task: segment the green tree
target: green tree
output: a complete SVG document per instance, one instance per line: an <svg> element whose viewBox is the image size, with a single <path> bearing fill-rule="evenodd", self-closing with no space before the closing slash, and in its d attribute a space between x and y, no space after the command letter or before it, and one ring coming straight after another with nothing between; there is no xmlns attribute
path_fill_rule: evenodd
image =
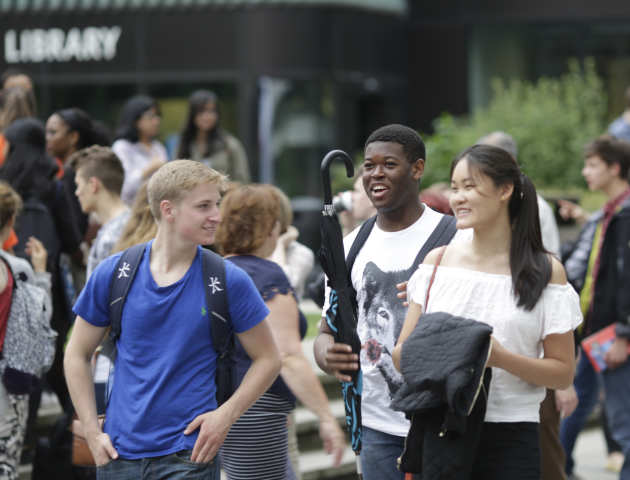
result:
<svg viewBox="0 0 630 480"><path fill-rule="evenodd" d="M497 79L493 81L493 96L488 106L460 119L446 113L434 121L435 134L425 137L427 148L427 172L423 181L425 186L440 181L448 181L450 165L454 157L481 137L495 130L502 130L512 135L519 144L519 160L523 169L539 188L563 188L583 185L581 174L584 145L604 131L607 102L602 80L597 75L594 61L588 58L582 68L575 59L568 62L568 72L557 78L542 78L534 83L519 80L503 81Z"/></svg>

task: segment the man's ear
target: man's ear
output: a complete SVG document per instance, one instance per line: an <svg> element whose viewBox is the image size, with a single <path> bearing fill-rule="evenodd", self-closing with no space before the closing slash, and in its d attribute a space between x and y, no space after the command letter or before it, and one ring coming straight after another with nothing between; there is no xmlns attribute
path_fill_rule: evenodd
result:
<svg viewBox="0 0 630 480"><path fill-rule="evenodd" d="M96 177L90 177L87 182L88 185L91 193L95 194L100 190L102 186L102 182Z"/></svg>
<svg viewBox="0 0 630 480"><path fill-rule="evenodd" d="M609 168L615 177L620 177L621 167L619 163L612 163L609 167Z"/></svg>
<svg viewBox="0 0 630 480"><path fill-rule="evenodd" d="M425 160L421 158L419 158L413 163L411 168L412 170L412 175L415 180L420 180L424 172Z"/></svg>
<svg viewBox="0 0 630 480"><path fill-rule="evenodd" d="M165 199L160 202L159 208L160 206L160 218L164 219L168 222L172 222L175 216L175 207L171 200Z"/></svg>

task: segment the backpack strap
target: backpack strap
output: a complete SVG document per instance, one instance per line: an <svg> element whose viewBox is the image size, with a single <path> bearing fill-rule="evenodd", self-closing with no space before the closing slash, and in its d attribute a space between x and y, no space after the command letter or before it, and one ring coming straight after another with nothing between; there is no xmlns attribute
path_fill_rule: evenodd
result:
<svg viewBox="0 0 630 480"><path fill-rule="evenodd" d="M124 251L119 259L111 279L109 297L109 316L111 328L110 337L114 344L120 336L121 332L122 312L130 288L145 250L147 243L142 243L133 246Z"/></svg>
<svg viewBox="0 0 630 480"><path fill-rule="evenodd" d="M234 331L229 312L226 288L225 262L223 258L210 250L202 248L202 269L206 302L210 323L213 346L217 354L217 359L215 375L216 385L216 395L217 405L224 403L235 390L234 362L232 356L234 349Z"/></svg>
<svg viewBox="0 0 630 480"><path fill-rule="evenodd" d="M346 258L346 264L349 276L351 276L352 269L357 256L370 234L376 222L377 217L376 215L366 220L361 226L358 233L353 242Z"/></svg>
<svg viewBox="0 0 630 480"><path fill-rule="evenodd" d="M453 216L447 215L443 215L440 221L418 253L412 265L412 271L415 271L420 264L431 250L449 243L456 233L456 220Z"/></svg>

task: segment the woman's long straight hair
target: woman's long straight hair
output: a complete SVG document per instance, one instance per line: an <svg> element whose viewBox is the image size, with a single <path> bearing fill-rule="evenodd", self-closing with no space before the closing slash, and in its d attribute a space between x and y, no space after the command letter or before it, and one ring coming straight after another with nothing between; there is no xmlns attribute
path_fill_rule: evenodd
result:
<svg viewBox="0 0 630 480"><path fill-rule="evenodd" d="M208 132L207 143L207 151L203 152L203 156L209 156L226 147L225 146L224 133L220 126L220 115L217 95L213 92L209 90L197 90L192 93L189 99L189 107L187 119L184 127L180 135L179 147L178 149L177 158L191 158L191 146L195 139L197 132L197 128L195 124L195 117L210 103L214 103L217 114L217 121L214 127Z"/></svg>
<svg viewBox="0 0 630 480"><path fill-rule="evenodd" d="M451 167L451 177L455 167L461 160L466 159L470 169L490 178L497 187L511 183L514 187L508 206L508 210L512 231L510 250L510 266L513 290L519 307L529 310L534 308L551 277L551 262L542 242L536 189L528 177L522 173L515 159L506 151L500 148L488 145L474 145L464 151L455 158Z"/></svg>

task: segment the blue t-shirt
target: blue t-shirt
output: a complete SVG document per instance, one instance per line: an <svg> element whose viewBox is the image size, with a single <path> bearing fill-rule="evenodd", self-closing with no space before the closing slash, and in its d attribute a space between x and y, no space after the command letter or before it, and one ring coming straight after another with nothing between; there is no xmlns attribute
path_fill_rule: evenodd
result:
<svg viewBox="0 0 630 480"><path fill-rule="evenodd" d="M198 415L216 408L214 375L216 364L216 353L213 349L202 274L201 246L188 272L178 281L164 288L157 285L150 271L150 242L146 249L129 292L122 315L121 335L118 341L112 393L107 410L106 430L121 458L132 459L165 455L181 450L193 449L199 430L186 437L183 433L187 425ZM255 326L265 318L269 311L249 276L230 262L226 262L226 287L229 311L235 332L241 333ZM74 306L74 312L91 324L101 327L109 326L109 285L121 253L105 259L92 274Z"/></svg>

